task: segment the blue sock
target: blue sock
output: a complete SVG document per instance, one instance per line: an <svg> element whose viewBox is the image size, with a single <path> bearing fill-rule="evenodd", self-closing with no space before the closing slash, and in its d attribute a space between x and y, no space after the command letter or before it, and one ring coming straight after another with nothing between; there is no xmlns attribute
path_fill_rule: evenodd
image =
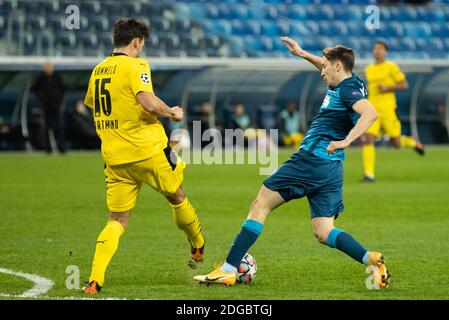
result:
<svg viewBox="0 0 449 320"><path fill-rule="evenodd" d="M261 232L263 228L263 224L257 221L253 220L246 220L242 226L242 228L240 232L235 239L231 247L226 259L226 263L222 267L223 271L236 271L243 257L250 247L254 244ZM235 270L231 270L230 265L236 268Z"/></svg>
<svg viewBox="0 0 449 320"><path fill-rule="evenodd" d="M328 246L332 248L336 248L341 251L345 253L357 261L361 263L367 264L368 252L360 243L355 240L352 236L345 232L336 228L331 230L328 236L327 241Z"/></svg>

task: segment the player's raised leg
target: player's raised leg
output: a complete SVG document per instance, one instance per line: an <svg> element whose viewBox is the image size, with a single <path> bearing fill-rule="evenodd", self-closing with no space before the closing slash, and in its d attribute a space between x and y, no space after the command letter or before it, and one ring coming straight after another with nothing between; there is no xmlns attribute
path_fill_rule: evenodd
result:
<svg viewBox="0 0 449 320"><path fill-rule="evenodd" d="M375 278L380 289L381 288L385 288L389 286L390 282L390 276L385 265L383 254L376 252L370 252L348 233L334 227L334 217L314 217L312 220L312 228L315 236L319 242L332 248L335 248L343 252L355 260L368 266L370 265L375 266L371 271Z"/></svg>
<svg viewBox="0 0 449 320"><path fill-rule="evenodd" d="M179 187L174 194L166 196L172 208L173 219L178 228L185 232L188 238L191 248L191 255L193 262L202 262L204 258L204 249L205 241L201 231L201 225L197 214L194 208L189 201L181 187ZM192 267L195 267L195 264L188 264Z"/></svg>
<svg viewBox="0 0 449 320"><path fill-rule="evenodd" d="M271 190L263 185L256 198L252 203L249 209L249 213L239 233L236 237L230 249L225 262L223 264L207 275L199 275L194 277L194 280L200 283L208 283L228 285L234 285L236 282L236 277L237 269L244 255L255 242L261 233L266 219L269 213L285 201L279 193Z"/></svg>
<svg viewBox="0 0 449 320"><path fill-rule="evenodd" d="M403 147L407 148L411 148L415 150L419 155L424 155L425 153L425 149L423 144L411 136L408 136L402 135L400 136L394 137L391 138L391 142L394 147L398 149Z"/></svg>
<svg viewBox="0 0 449 320"><path fill-rule="evenodd" d="M95 253L92 265L92 270L89 279L89 283L87 287L82 290L86 294L96 294L100 292L104 282L106 270L113 256L117 250L119 243L119 239L124 232L128 224L128 220L130 215L130 211L125 212L111 212L109 219L104 229L102 230L97 239Z"/></svg>

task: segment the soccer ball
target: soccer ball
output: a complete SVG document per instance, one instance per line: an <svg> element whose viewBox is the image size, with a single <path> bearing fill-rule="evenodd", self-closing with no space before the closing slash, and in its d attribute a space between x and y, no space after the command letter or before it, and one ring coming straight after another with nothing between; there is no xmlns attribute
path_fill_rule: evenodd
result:
<svg viewBox="0 0 449 320"><path fill-rule="evenodd" d="M255 277L257 272L257 268L256 261L249 253L246 253L241 262L238 268L237 279L238 282L243 283L250 283Z"/></svg>

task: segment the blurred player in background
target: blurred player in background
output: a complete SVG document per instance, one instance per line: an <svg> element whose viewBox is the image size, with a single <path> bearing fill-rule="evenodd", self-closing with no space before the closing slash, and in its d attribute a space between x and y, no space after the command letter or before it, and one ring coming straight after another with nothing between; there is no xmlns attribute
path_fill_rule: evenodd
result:
<svg viewBox="0 0 449 320"><path fill-rule="evenodd" d="M296 103L293 101L289 101L287 104L287 108L281 112L280 116L281 120L281 130L283 134L283 141L284 145L289 146L294 146L295 149L298 149L302 140L303 140L304 136L301 132L300 127L300 113L296 109Z"/></svg>
<svg viewBox="0 0 449 320"><path fill-rule="evenodd" d="M378 41L374 44L373 51L374 63L366 66L365 73L368 84L368 98L378 113L378 118L365 134L363 138L364 141L363 152L364 176L361 182L375 182L375 139L379 138L384 132L388 135L393 146L398 149L402 147L414 148L420 155L424 155L424 146L412 137L401 135L401 124L396 111L397 106L396 103L395 91L400 90L407 90L409 86L404 74L396 64L385 59L388 52L388 47L386 43L382 41Z"/></svg>
<svg viewBox="0 0 449 320"><path fill-rule="evenodd" d="M334 221L344 210L342 195L344 150L367 130L377 118L376 112L366 98L367 94L363 82L352 72L356 58L352 49L340 46L323 50L323 57L312 55L301 48L297 42L287 37L281 37L291 53L307 60L320 70L322 78L328 85L328 89L319 112L315 117L298 151L263 182L261 189L250 207L248 216L230 249L225 262L209 274L194 276L198 283L234 285L241 260L250 247L254 244L261 233L266 219L269 213L284 203L294 199L307 197L311 211L311 223L314 234L320 243L339 250L355 260L368 266L374 266L378 269L372 273L380 289L389 286L390 278L384 263L383 255L378 252L370 252L348 233L334 227Z"/></svg>
<svg viewBox="0 0 449 320"><path fill-rule="evenodd" d="M145 42L149 35L149 27L142 22L135 19L121 19L114 24L114 50L112 54L96 66L92 72L84 104L93 109L95 126L102 143L102 154L104 159L107 188L107 204L110 211L108 223L98 237L88 286L83 291L87 294L97 294L103 286L106 268L118 247L120 238L128 224L128 220L143 183L147 184L166 197L172 208L173 218L177 226L186 233L191 247L191 266L203 260L204 240L197 214L185 195L181 187L185 163L175 155L168 145L168 140L163 127L156 117L161 117L176 121L183 120L183 110L178 106L170 108L154 94L149 64L146 60L139 58Z"/></svg>

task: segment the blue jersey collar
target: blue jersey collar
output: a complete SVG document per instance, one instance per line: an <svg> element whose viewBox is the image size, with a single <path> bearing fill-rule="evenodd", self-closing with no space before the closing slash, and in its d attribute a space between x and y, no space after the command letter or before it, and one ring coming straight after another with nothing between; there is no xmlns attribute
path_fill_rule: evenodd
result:
<svg viewBox="0 0 449 320"><path fill-rule="evenodd" d="M330 86L328 87L334 90L340 87L345 83L348 82L352 82L355 78L356 77L355 74L352 74L352 76L343 80L336 85L335 87Z"/></svg>

